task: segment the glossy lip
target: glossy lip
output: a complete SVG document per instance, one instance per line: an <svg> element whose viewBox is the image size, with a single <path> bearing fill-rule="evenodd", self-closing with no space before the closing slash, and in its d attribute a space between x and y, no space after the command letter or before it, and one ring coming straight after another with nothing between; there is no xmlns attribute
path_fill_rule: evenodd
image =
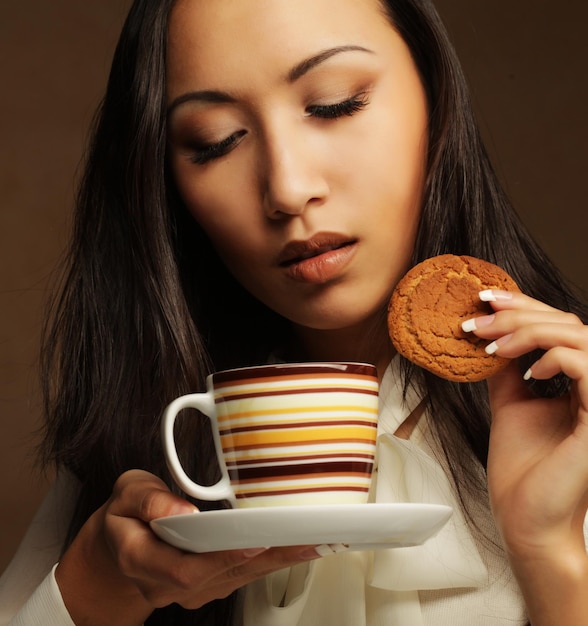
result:
<svg viewBox="0 0 588 626"><path fill-rule="evenodd" d="M277 264L282 267L287 267L291 265L352 244L356 243L356 240L345 235L336 233L319 233L304 241L297 240L290 242L283 248L278 257Z"/></svg>
<svg viewBox="0 0 588 626"><path fill-rule="evenodd" d="M336 278L353 257L357 249L358 240L343 234L342 233L319 233L304 241L293 241L288 243L279 254L277 261L278 265L286 270L287 274L291 279L301 282L320 284Z"/></svg>

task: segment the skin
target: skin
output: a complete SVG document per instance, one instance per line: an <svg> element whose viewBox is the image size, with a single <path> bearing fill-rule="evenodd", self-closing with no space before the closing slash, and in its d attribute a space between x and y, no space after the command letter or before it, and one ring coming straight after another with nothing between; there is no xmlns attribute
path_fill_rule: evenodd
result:
<svg viewBox="0 0 588 626"><path fill-rule="evenodd" d="M583 526L588 504L588 329L576 316L559 311L522 294L495 292L495 301L491 303L496 313L478 320L475 334L491 341L490 350L513 360L539 347L547 351L531 368L527 375L536 379L547 379L562 371L573 380L570 393L558 399L544 399L533 396L524 385L515 362L489 382L493 420L492 424L488 468L489 490L494 517L506 545L512 567L522 589L533 626L588 624L588 560L584 541Z"/></svg>
<svg viewBox="0 0 588 626"><path fill-rule="evenodd" d="M306 358L368 360L383 370L393 354L381 316L392 289L407 267L417 225L426 150L426 105L421 84L405 45L384 19L375 0L218 0L180 0L171 15L168 63L168 97L170 128L170 164L185 202L235 276L263 302L291 320ZM532 377L546 378L561 370L575 380L569 397L548 401L529 396L514 365L489 382L493 415L488 476L493 511L535 626L586 624L588 568L581 527L588 503L588 382L588 331L577 319L520 294L501 294L493 304L495 315L479 320L474 333L494 344L497 353L514 358L540 346L548 352L532 369ZM157 540L147 525L155 517L195 511L192 505L171 494L157 477L132 470L117 480L111 499L88 520L57 568L57 580L75 624L141 625L154 608L176 602L187 608L197 608L273 571L317 557L313 546L187 555ZM319 236L319 257L284 265L282 256L289 242L302 242L308 253ZM350 115L325 119L316 113L354 98L367 102ZM334 239L347 245L336 251L331 244ZM186 95L206 90L206 98Z"/></svg>
<svg viewBox="0 0 588 626"><path fill-rule="evenodd" d="M373 358L374 345L387 347L375 362L385 369L390 357L385 324L379 323L375 342L360 346L372 331L375 318L384 311L394 285L407 268L419 216L427 146L427 107L424 91L406 45L378 9L375 0L345 3L279 0L269 3L232 1L204 2L180 1L172 15L168 62L170 160L182 198L235 277L262 302L293 322L307 356L341 360L360 351ZM282 250L294 241L311 247L325 232L350 245L336 252L327 250L310 261L285 267L280 262ZM227 152L202 164L193 161L206 152L203 144L217 143L238 134ZM360 103L356 112L331 118L333 107L347 107L351 98ZM194 94L215 91L214 101ZM299 64L313 60L304 70Z"/></svg>

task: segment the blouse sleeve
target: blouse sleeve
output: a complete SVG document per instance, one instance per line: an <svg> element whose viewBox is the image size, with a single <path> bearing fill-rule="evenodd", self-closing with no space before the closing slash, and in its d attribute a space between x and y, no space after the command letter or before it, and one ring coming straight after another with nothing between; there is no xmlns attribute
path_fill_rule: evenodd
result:
<svg viewBox="0 0 588 626"><path fill-rule="evenodd" d="M50 572L25 603L9 623L9 626L45 626L50 623L53 626L75 626L66 608L55 579L54 572L57 565L55 565Z"/></svg>
<svg viewBox="0 0 588 626"><path fill-rule="evenodd" d="M55 626L72 626L73 623L63 603L53 572L59 558L79 488L76 480L70 473L60 473L36 514L28 530L12 561L0 578L0 626L32 626L50 623Z"/></svg>

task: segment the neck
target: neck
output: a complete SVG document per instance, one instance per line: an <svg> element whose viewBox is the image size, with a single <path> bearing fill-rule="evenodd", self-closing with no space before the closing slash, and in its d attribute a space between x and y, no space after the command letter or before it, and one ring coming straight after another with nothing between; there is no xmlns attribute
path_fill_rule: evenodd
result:
<svg viewBox="0 0 588 626"><path fill-rule="evenodd" d="M297 360L363 362L372 364L376 366L380 381L395 352L389 338L386 320L370 320L369 322L349 328L329 330L320 330L304 327L294 326L294 342L289 353L289 357Z"/></svg>

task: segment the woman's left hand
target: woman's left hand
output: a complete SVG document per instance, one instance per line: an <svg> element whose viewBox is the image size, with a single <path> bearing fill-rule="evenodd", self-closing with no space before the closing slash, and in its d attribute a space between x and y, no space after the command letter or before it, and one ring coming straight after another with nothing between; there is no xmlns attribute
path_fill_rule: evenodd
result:
<svg viewBox="0 0 588 626"><path fill-rule="evenodd" d="M492 420L488 466L488 479L492 510L528 604L535 624L575 624L561 619L560 606L547 600L553 595L558 596L557 585L565 580L568 594L574 585L567 577L573 574L584 589L588 589L588 566L583 530L588 504L588 328L574 315L560 311L520 293L484 292L484 298L492 304L495 314L476 319L474 334L490 341L486 350L514 360L508 367L488 381L492 414ZM558 398L541 398L531 392L523 379L515 359L538 348L547 351L527 372L525 378L548 379L561 372L572 380L569 392ZM586 612L579 624L584 624L588 617Z"/></svg>

